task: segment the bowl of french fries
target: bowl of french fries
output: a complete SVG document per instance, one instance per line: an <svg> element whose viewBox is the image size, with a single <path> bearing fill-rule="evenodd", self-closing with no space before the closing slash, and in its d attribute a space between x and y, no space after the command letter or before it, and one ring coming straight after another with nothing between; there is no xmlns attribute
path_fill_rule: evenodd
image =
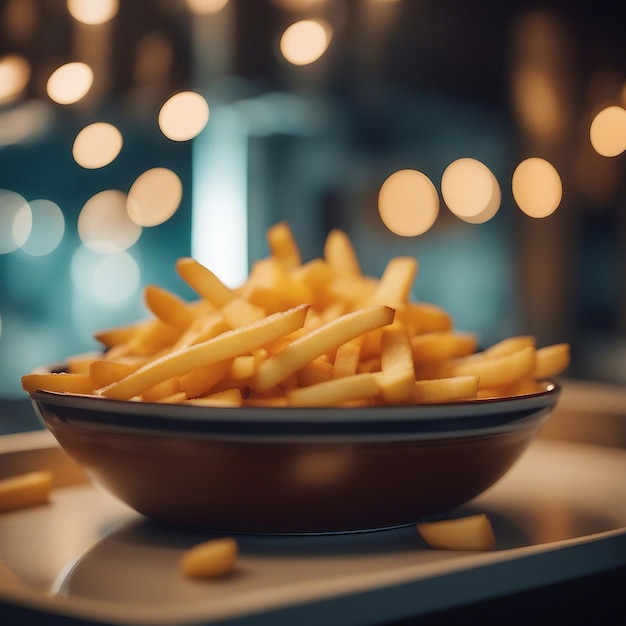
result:
<svg viewBox="0 0 626 626"><path fill-rule="evenodd" d="M103 350L68 357L65 363L36 369L21 378L43 423L94 481L149 518L171 525L210 531L266 533L346 532L411 524L427 516L448 512L482 493L506 473L528 446L558 402L560 387L555 381L570 363L567 343L538 347L533 336L518 335L481 349L476 335L456 330L450 315L439 306L411 299L418 266L414 257L391 258L379 279L364 275L349 237L339 229L329 232L322 257L303 262L290 226L280 222L267 231L270 256L254 263L246 281L238 288L227 287L210 269L191 258L179 258L175 269L197 296L189 301L153 284L144 289L149 316L135 323L96 332Z"/></svg>

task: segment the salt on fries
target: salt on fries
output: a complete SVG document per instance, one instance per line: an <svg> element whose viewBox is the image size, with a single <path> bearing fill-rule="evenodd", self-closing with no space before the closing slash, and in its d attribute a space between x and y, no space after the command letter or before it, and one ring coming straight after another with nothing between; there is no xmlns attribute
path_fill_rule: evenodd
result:
<svg viewBox="0 0 626 626"><path fill-rule="evenodd" d="M94 334L105 350L102 354L70 356L65 373L34 372L21 378L26 392L41 390L123 400L220 406L321 406L406 405L511 396L541 391L540 381L561 374L570 364L569 344L563 343L537 348L534 337L523 335L507 338L480 352L476 336L454 330L450 314L434 304L411 301L411 293L419 264L411 257L391 258L379 280L363 274L351 242L343 231L332 230L325 241L323 257L303 262L292 232L285 222L268 229L269 256L254 263L247 280L237 289L228 288L215 274L192 258L180 258L175 266L181 278L199 297L191 302L153 284L145 288L145 303L152 317L137 323Z"/></svg>

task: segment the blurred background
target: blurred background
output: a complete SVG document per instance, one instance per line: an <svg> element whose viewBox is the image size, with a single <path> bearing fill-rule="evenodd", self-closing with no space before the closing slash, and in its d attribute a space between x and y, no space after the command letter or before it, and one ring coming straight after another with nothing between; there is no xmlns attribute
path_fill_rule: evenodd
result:
<svg viewBox="0 0 626 626"><path fill-rule="evenodd" d="M19 378L33 367L97 348L92 332L145 317L142 288L152 282L190 298L173 267L177 257L192 254L233 287L243 281L251 263L267 254L265 229L283 219L291 225L305 260L321 255L327 232L338 226L350 235L365 272L378 277L392 256L414 255L420 264L413 297L448 308L458 329L476 332L485 346L511 334L534 334L541 345L565 341L572 345L571 377L626 384L626 74L625 5L618 1L443 0L0 0L0 433L35 427Z"/></svg>

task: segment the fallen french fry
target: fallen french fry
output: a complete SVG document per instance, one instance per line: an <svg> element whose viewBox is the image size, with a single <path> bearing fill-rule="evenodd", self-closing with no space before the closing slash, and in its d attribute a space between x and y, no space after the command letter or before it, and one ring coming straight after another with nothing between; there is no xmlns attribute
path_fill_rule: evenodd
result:
<svg viewBox="0 0 626 626"><path fill-rule="evenodd" d="M39 470L0 479L0 513L2 513L42 504L48 502L52 486L53 477L51 472L47 470Z"/></svg>
<svg viewBox="0 0 626 626"><path fill-rule="evenodd" d="M417 523L418 532L430 547L435 549L467 551L484 551L493 549L495 545L495 536L489 518L483 514L477 514L459 518Z"/></svg>
<svg viewBox="0 0 626 626"><path fill-rule="evenodd" d="M222 578L232 574L236 568L238 556L238 544L234 538L220 538L206 541L196 545L184 552L181 561L181 573L186 577L197 579L203 579Z"/></svg>

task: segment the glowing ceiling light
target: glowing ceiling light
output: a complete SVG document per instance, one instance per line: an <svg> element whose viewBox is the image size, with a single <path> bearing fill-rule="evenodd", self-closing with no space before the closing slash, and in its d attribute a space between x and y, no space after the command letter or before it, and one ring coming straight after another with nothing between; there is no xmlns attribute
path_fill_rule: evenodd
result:
<svg viewBox="0 0 626 626"><path fill-rule="evenodd" d="M98 122L89 125L82 129L75 138L72 150L73 157L78 164L87 169L96 169L106 166L116 158L121 150L123 143L123 139L121 133L113 124Z"/></svg>
<svg viewBox="0 0 626 626"><path fill-rule="evenodd" d="M180 179L173 171L166 168L154 168L143 173L136 179L128 193L127 204L127 210L130 217L134 222L142 226L149 227L158 225L166 221L178 210L182 197L182 183Z"/></svg>
<svg viewBox="0 0 626 626"><path fill-rule="evenodd" d="M521 210L532 218L543 218L549 216L557 209L562 199L562 184L560 176L552 164L541 158L534 157L522 161L515 170L512 179L512 192L515 200Z"/></svg>
<svg viewBox="0 0 626 626"><path fill-rule="evenodd" d="M600 155L607 157L614 157L619 155L626 150L626 109L616 105L605 108L596 115L593 120L590 127L590 140L593 147Z"/></svg>
<svg viewBox="0 0 626 626"><path fill-rule="evenodd" d="M47 92L50 99L60 104L66 105L75 103L82 99L90 90L94 79L93 72L87 64L80 62L73 62L64 65L56 69L49 78L47 84Z"/></svg>
<svg viewBox="0 0 626 626"><path fill-rule="evenodd" d="M445 170L442 177L441 185L442 195L450 211L459 218L467 222L477 224L484 223L493 217L500 207L501 197L500 187L495 176L488 167L478 160L471 158L462 158L451 163Z"/></svg>
<svg viewBox="0 0 626 626"><path fill-rule="evenodd" d="M77 223L77 228L79 236L84 245L93 251L103 254L113 254L130 247L140 238L142 227L131 220L127 212L127 195L117 190L105 190L94 195L86 202L80 212Z"/></svg>
<svg viewBox="0 0 626 626"><path fill-rule="evenodd" d="M207 15L216 13L220 11L228 4L229 0L186 0L186 4L191 11L199 15Z"/></svg>
<svg viewBox="0 0 626 626"><path fill-rule="evenodd" d="M431 228L436 220L439 210L439 196L431 180L424 174L418 171L410 169L396 171L386 179L381 187L378 198L378 208L381 219L387 228L392 232L401 236L410 237L422 234Z"/></svg>
<svg viewBox="0 0 626 626"><path fill-rule="evenodd" d="M322 56L328 47L330 40L331 27L328 24L312 20L301 20L290 25L283 33L280 40L280 50L286 60L295 65L304 65L311 64Z"/></svg>
<svg viewBox="0 0 626 626"><path fill-rule="evenodd" d="M187 141L198 135L205 127L209 118L209 106L203 96L195 92L188 91L178 93L167 100L159 112L158 123L161 130L166 137L175 141Z"/></svg>
<svg viewBox="0 0 626 626"><path fill-rule="evenodd" d="M91 25L96 25L103 24L111 20L117 14L119 7L119 0L67 0L67 7L70 14L73 18L80 22Z"/></svg>
<svg viewBox="0 0 626 626"><path fill-rule="evenodd" d="M26 87L30 79L31 71L30 65L26 59L22 56L17 54L11 54L0 58L0 103L4 103L18 98Z"/></svg>

